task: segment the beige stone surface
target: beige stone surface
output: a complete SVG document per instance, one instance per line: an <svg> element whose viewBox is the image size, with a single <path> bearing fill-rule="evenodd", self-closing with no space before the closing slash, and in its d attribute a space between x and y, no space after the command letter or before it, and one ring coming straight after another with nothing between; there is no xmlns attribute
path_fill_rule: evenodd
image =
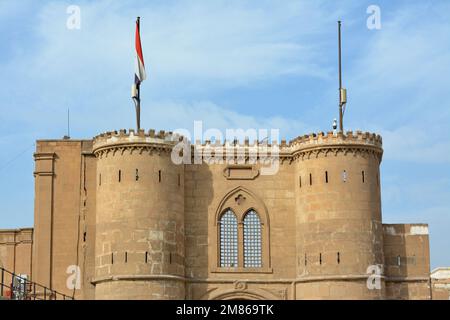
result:
<svg viewBox="0 0 450 320"><path fill-rule="evenodd" d="M249 154L251 146L230 146L231 151L243 150L248 157L240 164L230 163L221 158L221 163L173 164L170 154L180 138L167 132L121 131L101 134L92 140L38 140L35 158L35 219L33 245L30 240L25 246L16 240L5 240L17 231L0 231L0 262L8 268L16 267L31 275L33 280L79 299L427 299L445 296L444 291L435 286L432 293L430 276L428 226L424 224L383 224L381 211L380 166L383 151L381 137L373 134L359 132L342 134L322 133L302 136L280 146L279 171L273 175L262 175L265 166L260 162L252 163ZM262 267L244 268L243 241L243 219L249 210L257 211L261 224ZM233 267L220 267L220 217L229 208L235 213L238 225L238 265ZM77 289L67 288L68 268L74 265L80 268L81 287ZM372 268L381 270L380 274L373 278ZM378 284L377 288L369 290L371 280ZM211 147L204 144L200 149L205 150Z"/></svg>
<svg viewBox="0 0 450 320"><path fill-rule="evenodd" d="M440 267L440 268L433 269L431 273L432 299L439 300L450 300L450 267Z"/></svg>

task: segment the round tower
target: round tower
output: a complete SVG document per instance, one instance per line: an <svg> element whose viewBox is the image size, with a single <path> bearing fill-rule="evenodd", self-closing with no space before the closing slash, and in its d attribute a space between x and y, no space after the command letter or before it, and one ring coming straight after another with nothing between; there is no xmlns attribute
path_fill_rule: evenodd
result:
<svg viewBox="0 0 450 320"><path fill-rule="evenodd" d="M300 299L304 297L312 299L339 299L343 297L358 299L384 299L384 280L382 276L383 254L380 185L380 173L379 168L382 157L382 141L380 135L350 131L345 134L322 133L303 136L292 141L290 146L293 152L296 169L296 182L297 266L296 298Z"/></svg>
<svg viewBox="0 0 450 320"><path fill-rule="evenodd" d="M146 133L141 129L137 132L121 130L120 132L108 132L94 138L93 150L97 160L96 229L95 270L95 299L185 299L184 274L184 173L182 165L175 165L171 160L171 150L178 140L177 136L161 131L157 135L153 129Z"/></svg>

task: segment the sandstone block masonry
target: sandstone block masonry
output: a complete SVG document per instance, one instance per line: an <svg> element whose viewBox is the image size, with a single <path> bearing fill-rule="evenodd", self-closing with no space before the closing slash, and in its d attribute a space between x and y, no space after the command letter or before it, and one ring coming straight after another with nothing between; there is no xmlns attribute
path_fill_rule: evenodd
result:
<svg viewBox="0 0 450 320"><path fill-rule="evenodd" d="M169 132L122 130L102 134L91 140L38 140L35 156L35 222L32 248L15 259L32 262L29 272L32 280L79 299L431 299L428 228L426 224L383 224L381 211L380 166L383 152L381 136L359 132L309 134L279 145L279 169L275 175L261 175L263 163L250 161L250 145L229 145L236 159L240 153L242 162L232 164L224 154L220 161L176 165L171 159L172 150L179 141L179 137ZM0 262L11 264L11 244L18 241L3 241L0 231ZM69 266L77 266L80 274L80 286L68 289L67 280L71 273Z"/></svg>

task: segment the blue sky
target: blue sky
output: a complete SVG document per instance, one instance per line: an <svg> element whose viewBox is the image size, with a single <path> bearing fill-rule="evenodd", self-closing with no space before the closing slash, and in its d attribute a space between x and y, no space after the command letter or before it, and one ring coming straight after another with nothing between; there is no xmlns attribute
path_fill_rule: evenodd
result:
<svg viewBox="0 0 450 320"><path fill-rule="evenodd" d="M348 89L348 102L345 123L346 129L371 131L383 135L382 190L384 223L425 222L430 224L431 267L450 266L450 126L450 40L450 3L445 1L155 1L27 1L0 0L0 201L0 228L32 226L34 191L32 152L35 139L60 138L66 133L66 111L71 108L71 138L90 138L103 131L134 127L133 105L129 97L134 69L134 19L141 15L143 51L149 77L143 84L142 127L161 129L191 128L194 120L203 120L205 128L280 128L281 137L292 138L309 132L330 130L332 120L337 114L337 57L336 20L343 19L343 54L344 84ZM368 30L366 8L373 3L381 8L381 30ZM66 27L68 5L78 5L81 10L81 30L71 30Z"/></svg>

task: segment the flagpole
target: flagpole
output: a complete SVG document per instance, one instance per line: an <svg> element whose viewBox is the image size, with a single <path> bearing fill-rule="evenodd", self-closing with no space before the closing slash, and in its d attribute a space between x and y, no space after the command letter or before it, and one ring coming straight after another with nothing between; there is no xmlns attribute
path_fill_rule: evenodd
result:
<svg viewBox="0 0 450 320"><path fill-rule="evenodd" d="M339 131L343 133L343 111L342 90L342 79L341 58L341 21L338 21L338 50L339 70L339 120Z"/></svg>
<svg viewBox="0 0 450 320"><path fill-rule="evenodd" d="M136 117L137 129L139 132L140 128L140 102L139 85L137 85L137 95L135 104L136 110Z"/></svg>
<svg viewBox="0 0 450 320"><path fill-rule="evenodd" d="M141 130L140 129L140 83L138 83L136 87L137 91L136 106L136 115L137 127L137 131ZM137 26L140 36L140 17L137 17Z"/></svg>

